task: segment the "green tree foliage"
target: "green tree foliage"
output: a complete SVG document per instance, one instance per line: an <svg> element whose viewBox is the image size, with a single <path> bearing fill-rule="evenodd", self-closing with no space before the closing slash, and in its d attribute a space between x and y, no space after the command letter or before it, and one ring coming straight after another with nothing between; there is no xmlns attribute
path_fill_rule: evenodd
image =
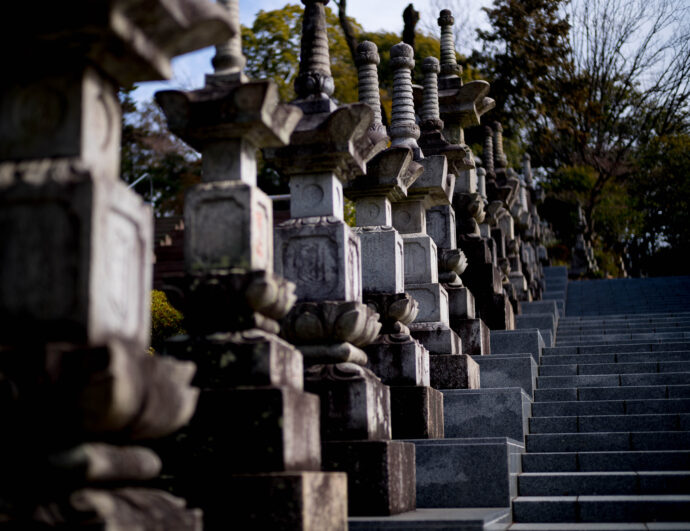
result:
<svg viewBox="0 0 690 531"><path fill-rule="evenodd" d="M149 176L141 181L133 188L147 201L153 204L156 216L182 213L184 191L192 184L200 181L201 166L199 158L195 151L168 131L165 118L157 105L152 101L146 102L139 109L131 97L132 88L121 90L119 96L123 111L122 145L121 150L121 176L126 183L133 183L145 174Z"/></svg>
<svg viewBox="0 0 690 531"><path fill-rule="evenodd" d="M184 333L182 326L183 317L180 312L170 305L164 292L157 290L153 290L151 294L151 346L154 351L162 351L165 340L175 335Z"/></svg>

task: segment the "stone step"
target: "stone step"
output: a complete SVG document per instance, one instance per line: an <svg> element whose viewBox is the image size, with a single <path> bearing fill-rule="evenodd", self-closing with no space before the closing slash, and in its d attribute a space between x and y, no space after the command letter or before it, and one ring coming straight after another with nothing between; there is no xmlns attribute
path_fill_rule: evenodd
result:
<svg viewBox="0 0 690 531"><path fill-rule="evenodd" d="M614 363L635 363L685 361L690 363L690 350L680 350L676 351L633 352L590 354L548 355L542 355L541 360L541 366L558 365L587 364Z"/></svg>
<svg viewBox="0 0 690 531"><path fill-rule="evenodd" d="M533 417L529 419L529 433L577 433L600 432L631 432L654 431L690 431L690 413L685 414L628 415L571 416L559 417Z"/></svg>
<svg viewBox="0 0 690 531"><path fill-rule="evenodd" d="M591 522L583 523L515 523L508 528L508 531L653 531L665 531L690 530L690 521L688 522L671 522L631 523L620 522L606 523L595 523Z"/></svg>
<svg viewBox="0 0 690 531"><path fill-rule="evenodd" d="M563 416L583 416L638 414L651 414L660 413L664 414L677 413L690 413L690 399L650 399L636 400L564 401L544 402L533 402L532 407L532 416L536 417Z"/></svg>
<svg viewBox="0 0 690 531"><path fill-rule="evenodd" d="M681 332L645 333L615 334L609 335L593 335L586 337L579 337L571 339L566 338L562 339L557 336L556 346L593 346L614 344L622 346L629 344L636 344L642 342L678 341L690 339L690 332Z"/></svg>
<svg viewBox="0 0 690 531"><path fill-rule="evenodd" d="M526 435L526 452L571 452L594 451L613 451L676 450L690 449L690 431L654 431L650 432L611 432L589 433L554 433L530 434Z"/></svg>
<svg viewBox="0 0 690 531"><path fill-rule="evenodd" d="M570 496L593 495L635 495L684 494L690 492L690 472L684 471L653 471L631 472L572 472L522 473L518 478L518 491L520 496Z"/></svg>
<svg viewBox="0 0 690 531"><path fill-rule="evenodd" d="M613 374L578 375L572 376L541 376L537 378L537 388L542 389L552 388L589 387L641 386L658 385L683 385L690 384L690 372L660 372L658 373Z"/></svg>
<svg viewBox="0 0 690 531"><path fill-rule="evenodd" d="M681 470L690 471L690 450L653 450L649 451L621 451L599 452L561 452L527 453L522 455L522 472L557 472L612 471L677 471Z"/></svg>
<svg viewBox="0 0 690 531"><path fill-rule="evenodd" d="M612 344L571 346L567 346L545 347L542 352L542 356L572 355L579 354L596 354L658 352L663 352L686 351L690 350L690 342L675 341L673 342L644 342L610 345Z"/></svg>
<svg viewBox="0 0 690 531"><path fill-rule="evenodd" d="M634 495L612 496L552 496L518 497L513 502L514 522L627 522L640 522L669 521L686 522L689 518L688 507L690 503L690 495Z"/></svg>
<svg viewBox="0 0 690 531"><path fill-rule="evenodd" d="M687 305L684 311L664 311L641 313L629 313L627 314L615 313L603 315L568 315L563 319L567 322L576 322L591 323L596 322L607 323L619 321L630 321L651 320L681 318L690 318L690 312L687 312Z"/></svg>
<svg viewBox="0 0 690 531"><path fill-rule="evenodd" d="M605 319L597 318L586 319L584 318L575 318L565 315L559 322L559 326L586 329L590 327L631 326L636 326L652 324L671 324L681 322L690 322L690 313L684 313L680 314L661 314L624 317L626 316L614 316Z"/></svg>
<svg viewBox="0 0 690 531"><path fill-rule="evenodd" d="M534 402L559 401L564 402L575 401L629 400L679 398L690 398L690 385L658 385L656 386L627 386L605 387L560 388L542 389L535 389L534 394Z"/></svg>
<svg viewBox="0 0 690 531"><path fill-rule="evenodd" d="M608 363L600 363L592 364L584 363L557 365L544 365L539 368L539 376L546 376L598 375L617 374L650 373L690 372L690 360L686 361L668 361L660 362L652 361L628 363L624 362Z"/></svg>
<svg viewBox="0 0 690 531"><path fill-rule="evenodd" d="M627 327L602 328L579 330L581 329L573 329L566 327L558 326L556 330L559 340L588 339L593 336L624 336L627 334L654 334L674 332L686 332L690 331L690 324L684 324L680 325L635 326ZM526 314L517 317L528 317L531 315L542 315L540 314Z"/></svg>

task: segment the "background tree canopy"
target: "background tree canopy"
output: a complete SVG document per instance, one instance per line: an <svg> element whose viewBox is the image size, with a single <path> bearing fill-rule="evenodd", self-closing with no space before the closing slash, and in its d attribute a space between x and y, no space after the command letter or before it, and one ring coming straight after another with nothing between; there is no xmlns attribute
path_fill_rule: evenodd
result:
<svg viewBox="0 0 690 531"><path fill-rule="evenodd" d="M476 48L468 58L458 56L466 79L487 79L497 105L484 121L502 121L507 155L516 167L526 151L530 152L539 183L548 194L541 213L555 229L561 250L569 248L575 240L577 204L582 204L587 224L585 237L593 246L603 275L689 273L681 254L690 228L690 184L687 174L690 167L690 4L671 0L494 0L492 7L485 9L491 27L477 33ZM193 151L167 133L157 109L151 104L135 110L128 92L121 93L125 111L123 143L123 177L130 183L145 172L154 178L157 215L180 211L182 189L199 179L199 160ZM274 79L285 102L294 99L293 83L299 62L302 4L293 3L272 11L259 11L251 27L242 27L243 48L247 59L247 76ZM367 32L347 14L347 0L336 0L334 10L326 7L332 70L336 83L335 99L342 104L357 101L357 77L351 51L358 41L371 40L378 45L382 61L379 70L384 121L390 116L392 73L388 65L390 48L401 40L401 35L387 32ZM420 61L428 55L441 56L438 36L428 24L414 34L417 64L416 80L421 82ZM456 13L456 41L467 48L469 29L461 24L466 0L432 1L435 7L449 8ZM269 193L286 193L286 183L275 171L262 165L259 183ZM481 154L481 128L467 130L466 140ZM136 187L146 197L148 182Z"/></svg>

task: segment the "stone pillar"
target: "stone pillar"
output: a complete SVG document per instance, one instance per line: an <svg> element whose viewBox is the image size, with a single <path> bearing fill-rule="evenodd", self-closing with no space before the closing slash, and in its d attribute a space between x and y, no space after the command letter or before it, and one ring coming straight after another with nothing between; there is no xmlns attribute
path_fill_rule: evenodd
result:
<svg viewBox="0 0 690 531"><path fill-rule="evenodd" d="M356 205L357 232L362 246L362 283L364 302L379 313L382 326L381 333L373 343L364 349L369 359L367 366L390 387L393 438L403 439L438 438L443 436L443 395L429 385L429 353L423 345L411 337L408 326L418 313L418 303L404 291L404 260L403 239L392 226L392 202L406 198L408 188L421 174L423 167L414 161L411 148L393 147L382 152L367 164L367 173L358 177L346 188L345 193ZM379 57L375 44L365 41L359 45L357 59L360 100L372 108L375 118L369 134L378 134L380 122L380 107L377 68Z"/></svg>
<svg viewBox="0 0 690 531"><path fill-rule="evenodd" d="M439 281L439 253L436 243L427 233L427 210L437 206L449 206L455 180L454 175L448 173L448 160L445 155L435 155L423 158L420 150L418 161L424 168L423 174L409 187L407 198L393 205L393 225L403 235L405 260L405 290L419 302L419 313L410 327L414 337L421 341L430 352L431 386L442 389L478 386L477 366L469 357L462 355L460 337L450 328L448 292ZM409 73L414 66L413 51L408 45L401 43L391 48L391 60L396 79L407 79L407 83L399 84L393 94L394 104L399 110L391 125L392 129L403 128L398 123L398 116L414 115ZM442 147L449 144L439 135L433 135L441 126L439 117L433 111L426 114L424 138L437 143ZM418 130L409 127L405 142L417 144ZM433 102L427 102L427 109L433 109ZM463 156L465 151L451 150ZM428 67L437 70L433 65Z"/></svg>
<svg viewBox="0 0 690 531"><path fill-rule="evenodd" d="M286 146L303 113L297 107L280 104L276 85L269 81L247 81L240 68L245 62L236 43L219 46L213 62L215 68L203 89L192 91L161 91L155 97L167 116L170 129L202 154L202 183L191 188L185 199L185 252L186 276L177 291L184 293L183 310L188 335L169 340L166 350L174 356L195 361L200 366L196 381L202 389L198 411L190 426L164 447L176 464L167 471L174 478L171 487L205 510L204 529L251 528L278 528L307 530L347 528L346 476L342 473L322 472L319 398L304 391L303 356L293 345L278 337L279 323L296 301L294 284L274 274L272 200L256 186L256 149ZM236 2L229 1L231 18L238 25ZM209 481L209 477L220 475L222 482Z"/></svg>
<svg viewBox="0 0 690 531"><path fill-rule="evenodd" d="M168 435L187 423L195 408L198 390L189 386L195 366L149 354L152 229L151 209L119 179L121 112L117 97L118 86L169 76L171 54L192 51L232 35L225 12L213 4L188 0L150 1L144 9L125 1L93 2L77 16L58 3L15 5L12 9L13 34L0 37L4 48L17 47L25 52L7 58L8 75L0 82L0 311L0 373L4 390L0 403L5 419L1 445L2 493L1 522L11 529L201 529L201 511L186 509L185 501L144 483L157 477L161 469L161 458L140 443Z"/></svg>
<svg viewBox="0 0 690 531"><path fill-rule="evenodd" d="M391 440L390 389L366 366L368 359L363 349L378 337L381 326L378 313L362 303L362 249L359 237L343 220L343 186L366 171L366 163L386 147L386 138L370 129L375 114L367 104L359 103L337 107L330 97L334 87L330 76L324 6L328 0L303 0L305 7L300 66L295 86L299 99L294 102L305 113L287 147L264 149L265 158L290 179L291 199L291 219L276 227L275 269L295 283L298 303L282 321L282 336L298 345L306 360L305 389L320 396L323 463L326 469L348 472L348 502L350 515L391 514L413 510L415 505L414 445ZM385 211L385 200L380 205Z"/></svg>

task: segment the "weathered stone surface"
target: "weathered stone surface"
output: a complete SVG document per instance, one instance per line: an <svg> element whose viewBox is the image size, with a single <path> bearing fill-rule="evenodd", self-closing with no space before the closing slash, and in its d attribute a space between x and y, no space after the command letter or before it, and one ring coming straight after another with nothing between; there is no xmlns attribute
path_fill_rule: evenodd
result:
<svg viewBox="0 0 690 531"><path fill-rule="evenodd" d="M521 454L524 450L524 445L504 437L435 440L414 440L416 452L417 472L417 506L422 507L509 507L512 499L517 495L517 475L521 470L520 464Z"/></svg>
<svg viewBox="0 0 690 531"><path fill-rule="evenodd" d="M327 172L323 173L293 176L290 180L290 218L315 217L333 217L342 220L344 203L342 184L334 173Z"/></svg>
<svg viewBox="0 0 690 531"><path fill-rule="evenodd" d="M480 319L465 319L453 320L451 317L451 326L461 339L464 352L473 356L486 355L491 354L490 330L484 322Z"/></svg>
<svg viewBox="0 0 690 531"><path fill-rule="evenodd" d="M418 311L418 302L406 292L396 293L375 293L370 292L365 297L365 303L379 314L382 325L381 334L406 334L406 329L404 325L408 325L416 318Z"/></svg>
<svg viewBox="0 0 690 531"><path fill-rule="evenodd" d="M501 389L478 389L452 390L444 391L444 403L445 435L449 438L482 437L509 437L523 443L527 433L532 401L526 393L519 387Z"/></svg>
<svg viewBox="0 0 690 531"><path fill-rule="evenodd" d="M447 326L449 322L448 307L448 295L445 289L439 283L430 283L428 284L406 284L406 291L418 302L419 310L414 323L441 323Z"/></svg>
<svg viewBox="0 0 690 531"><path fill-rule="evenodd" d="M491 348L492 354L501 354L530 353L537 362L540 360L545 343L538 329L530 330L492 330L490 336Z"/></svg>
<svg viewBox="0 0 690 531"><path fill-rule="evenodd" d="M406 334L387 334L378 337L376 341L364 348L368 358L367 367L373 371L385 385L429 386L429 353L423 345Z"/></svg>
<svg viewBox="0 0 690 531"><path fill-rule="evenodd" d="M346 224L339 219L327 218L305 218L288 220L275 229L275 271L296 284L296 293L300 301L336 300L349 301L361 301L361 249L359 240Z"/></svg>
<svg viewBox="0 0 690 531"><path fill-rule="evenodd" d="M391 394L392 426L392 434L394 439L421 439L428 438L432 439L444 437L443 402L443 394L435 389L428 386L405 387L399 386L392 386L390 390Z"/></svg>
<svg viewBox="0 0 690 531"><path fill-rule="evenodd" d="M366 292L401 293L404 289L404 262L405 258L403 240L399 233L391 227L378 226L374 227L356 227L353 232L358 235L361 243L362 261L362 289Z"/></svg>
<svg viewBox="0 0 690 531"><path fill-rule="evenodd" d="M480 370L478 365L470 356L462 354L452 355L446 354L430 356L431 386L438 390L453 389L478 389L480 386ZM444 415L449 414L447 411L449 406L444 400ZM453 437L450 433L446 431L446 436Z"/></svg>
<svg viewBox="0 0 690 531"><path fill-rule="evenodd" d="M189 494L190 501L204 505L204 529L219 530L235 527L242 529L273 529L283 531L319 531L324 530L347 531L347 474L336 472L314 472L308 471L228 476L220 483L203 482L205 487Z"/></svg>
<svg viewBox="0 0 690 531"><path fill-rule="evenodd" d="M194 383L200 387L217 388L244 386L287 386L300 391L303 387L303 361L300 352L289 343L271 334L258 330L249 330L244 332L234 333L215 334L190 341L188 336L177 336L166 343L166 353L180 359L194 361L198 367Z"/></svg>
<svg viewBox="0 0 690 531"><path fill-rule="evenodd" d="M138 196L127 189L123 183L95 178L76 164L46 161L41 164L0 163L0 174L15 169L18 181L0 188L0 280L0 317L4 324L0 332L0 339L7 343L22 341L27 330L32 330L32 340L69 341L102 345L112 339L130 342L143 350L148 346L150 321L148 296L152 273L150 248L152 237L151 213Z"/></svg>
<svg viewBox="0 0 690 531"><path fill-rule="evenodd" d="M321 452L319 434L319 401L317 396L287 388L248 388L244 389L207 389L202 392L196 414L190 423L174 441L169 441L167 446L160 446L160 451L169 467L179 478L202 471L226 474L306 470L319 471L321 463ZM180 452L186 455L185 459L171 459Z"/></svg>
<svg viewBox="0 0 690 531"><path fill-rule="evenodd" d="M474 319L476 315L475 304L475 299L473 294L468 288L462 287L455 287L449 286L445 288L448 294L449 300L449 314L451 323L458 320L470 319Z"/></svg>
<svg viewBox="0 0 690 531"><path fill-rule="evenodd" d="M406 234L403 238L404 246L404 279L406 285L419 284L433 284L438 283L438 257L436 244L429 236L423 235L410 235Z"/></svg>
<svg viewBox="0 0 690 531"><path fill-rule="evenodd" d="M263 270L271 272L273 268L273 237L272 206L271 200L258 188L238 181L225 181L197 185L187 194L185 204L185 265L188 272L198 272L231 267L239 267L250 270Z"/></svg>
<svg viewBox="0 0 690 531"><path fill-rule="evenodd" d="M371 371L353 363L333 364L309 367L305 373L305 389L321 398L321 436L323 441L346 440L389 440L391 436L390 401L389 389Z"/></svg>
<svg viewBox="0 0 690 531"><path fill-rule="evenodd" d="M425 158L420 162L424 168L423 172L408 189L408 195L415 197L424 196L428 206L446 205L450 204L453 193L455 182L455 175L448 173L448 162L445 156L440 155L436 155Z"/></svg>
<svg viewBox="0 0 690 531"><path fill-rule="evenodd" d="M476 356L472 358L480 365L480 378L481 388L494 388L521 387L529 397L533 399L538 369L536 363L529 353L508 355L494 354L490 356Z"/></svg>
<svg viewBox="0 0 690 531"><path fill-rule="evenodd" d="M462 351L462 345L460 337L448 326L439 322L425 322L421 323L414 323L410 325L410 330L413 336L421 342L433 355L442 354L460 354Z"/></svg>
<svg viewBox="0 0 690 531"><path fill-rule="evenodd" d="M414 510L416 506L415 477L415 449L413 444L396 441L333 441L323 443L323 461L325 470L347 471L348 480L348 511L350 515L389 515Z"/></svg>

